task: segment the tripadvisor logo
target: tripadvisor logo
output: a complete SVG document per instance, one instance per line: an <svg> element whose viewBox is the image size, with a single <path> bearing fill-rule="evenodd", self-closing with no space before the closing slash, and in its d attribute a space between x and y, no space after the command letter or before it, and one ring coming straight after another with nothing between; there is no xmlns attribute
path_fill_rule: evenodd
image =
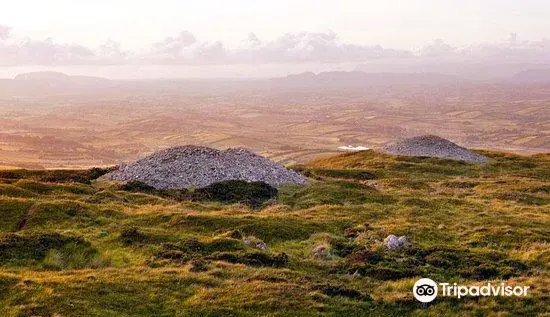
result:
<svg viewBox="0 0 550 317"><path fill-rule="evenodd" d="M433 301L437 297L438 291L438 285L432 280L427 278L423 278L415 282L413 289L413 294L416 299L421 302L426 303Z"/></svg>
<svg viewBox="0 0 550 317"><path fill-rule="evenodd" d="M416 299L421 302L426 303L433 301L439 294L438 290L441 289L441 296L454 297L460 298L466 296L478 297L481 296L527 296L529 286L508 286L503 283L497 284L488 283L482 286L462 286L455 283L452 285L448 283L439 283L427 278L421 278L413 285L413 294Z"/></svg>

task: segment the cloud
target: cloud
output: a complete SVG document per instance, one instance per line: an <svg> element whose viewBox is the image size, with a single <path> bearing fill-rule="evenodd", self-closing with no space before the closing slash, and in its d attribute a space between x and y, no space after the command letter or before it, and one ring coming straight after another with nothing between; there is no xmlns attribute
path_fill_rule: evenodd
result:
<svg viewBox="0 0 550 317"><path fill-rule="evenodd" d="M258 38L256 34L251 32L252 33L249 33L246 43L249 47L256 47L261 45L262 43L260 39Z"/></svg>
<svg viewBox="0 0 550 317"><path fill-rule="evenodd" d="M445 43L443 39L436 39L431 43L422 47L420 51L420 56L427 57L444 57L455 56L459 53L458 48L452 46L446 43Z"/></svg>
<svg viewBox="0 0 550 317"><path fill-rule="evenodd" d="M383 58L404 57L411 56L411 52L385 49L377 45L372 46L358 45L342 43L335 32L319 33L303 32L294 34L290 33L284 35L270 42L262 42L252 33L249 38L250 47L239 50L233 53L233 61L239 63L272 63L283 62L287 63L304 62L349 62L370 60Z"/></svg>
<svg viewBox="0 0 550 317"><path fill-rule="evenodd" d="M99 47L98 51L93 53L97 63L106 64L123 64L128 61L129 57L132 55L130 52L122 50L120 46L120 43L113 40L109 39Z"/></svg>
<svg viewBox="0 0 550 317"><path fill-rule="evenodd" d="M508 39L500 42L476 44L461 48L452 46L441 39L437 39L422 48L418 53L419 57L429 60L437 60L472 61L482 63L490 63L494 64L503 63L550 63L550 39L545 39L538 41L522 41L517 34L513 33L509 35Z"/></svg>
<svg viewBox="0 0 550 317"><path fill-rule="evenodd" d="M62 45L54 43L51 38L41 41L27 39L17 43L10 43L5 41L0 44L0 65L8 66L31 65L55 65L76 64L89 62L94 53L89 49L83 46L75 44L67 45Z"/></svg>
<svg viewBox="0 0 550 317"><path fill-rule="evenodd" d="M10 27L0 26L0 59L0 65L7 66L38 65L69 65L122 64L174 64L193 65L216 64L225 65L271 63L332 62L349 62L398 57L409 57L414 55L409 51L386 49L378 45L359 45L343 43L335 32L317 33L311 32L287 33L271 41L263 41L254 33L250 33L239 48L229 49L221 41L207 42L198 40L190 31L183 31L175 36L170 36L151 44L149 50L145 52L129 52L122 50L119 43L110 39L102 45L95 49L76 44L59 44L49 38L44 40L25 39L19 41L9 37Z"/></svg>
<svg viewBox="0 0 550 317"><path fill-rule="evenodd" d="M199 63L222 63L227 60L227 52L222 42L217 41L213 43L201 43L194 52L192 61Z"/></svg>
<svg viewBox="0 0 550 317"><path fill-rule="evenodd" d="M160 57L164 56L166 58L170 60L175 60L183 58L186 54L186 49L197 42L195 36L191 33L187 31L182 31L178 36L174 37L168 37L161 41L153 44L153 54L157 55Z"/></svg>
<svg viewBox="0 0 550 317"><path fill-rule="evenodd" d="M39 65L52 66L75 65L112 64L121 64L127 62L127 58L130 54L121 50L119 43L109 40L105 43L95 50L78 44L62 44L56 43L50 38L43 40L26 39L20 40L9 37L9 27L0 26L0 58L0 66L34 66Z"/></svg>
<svg viewBox="0 0 550 317"><path fill-rule="evenodd" d="M0 25L0 40L5 40L9 38L11 29L10 27L2 25Z"/></svg>
<svg viewBox="0 0 550 317"><path fill-rule="evenodd" d="M486 62L495 61L511 63L550 63L550 39L543 39L539 41L520 41L518 36L515 34L511 34L507 41L504 41L500 43L494 43L473 45L468 47L463 50L464 54L472 57L481 62Z"/></svg>
<svg viewBox="0 0 550 317"><path fill-rule="evenodd" d="M437 61L500 63L504 62L517 63L550 63L550 40L546 39L539 41L522 41L517 34L512 34L505 40L500 42L471 45L467 47L459 48L447 43L442 39L437 39L423 47L418 51L387 49L379 45L362 45L343 42L335 32L310 32L288 33L269 41L262 40L254 33L249 33L238 48L229 48L223 43L219 41L208 42L202 41L189 31L183 31L174 36L169 36L151 44L143 51L126 52L118 42L110 39L95 49L78 44L60 44L49 38L44 40L26 39L17 39L10 35L11 27L0 25L0 66L26 66L35 65L54 66L77 65L127 65L131 64L150 65L157 64L172 65L217 65L268 64L287 63L294 64L310 62L321 63L377 62L382 61L389 63L399 61L405 64L409 62L439 62Z"/></svg>
<svg viewBox="0 0 550 317"><path fill-rule="evenodd" d="M227 53L222 42L217 41L213 43L203 42L199 42L193 34L187 31L183 31L175 37L168 37L159 42L153 43L151 51L143 56L137 56L137 62L161 63L176 64L205 64L218 63L222 64L227 62L226 57Z"/></svg>
<svg viewBox="0 0 550 317"><path fill-rule="evenodd" d="M241 64L274 63L325 62L351 62L385 58L404 57L412 57L412 52L387 49L377 45L369 46L342 43L335 32L319 33L303 32L294 34L289 33L279 37L272 41L262 42L255 33L250 33L239 49L228 50L220 41L212 43L198 41L188 30L175 37L169 37L162 41L153 44L152 51L148 54L146 60L151 61L160 61L164 63L191 64Z"/></svg>

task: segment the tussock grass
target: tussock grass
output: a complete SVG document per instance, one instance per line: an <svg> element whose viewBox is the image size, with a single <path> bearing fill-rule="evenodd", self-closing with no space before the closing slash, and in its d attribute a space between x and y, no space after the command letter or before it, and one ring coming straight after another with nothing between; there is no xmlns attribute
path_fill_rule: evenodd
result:
<svg viewBox="0 0 550 317"><path fill-rule="evenodd" d="M443 159L391 156L370 150L323 158L295 168L311 178L311 184L305 187L287 186L279 188L276 200L269 189L245 184L235 193L230 186L215 187L212 195L156 191L149 188L131 188L96 180L105 170L69 171L38 171L18 170L0 171L0 315L4 316L260 316L372 316L539 315L548 312L550 245L550 154L523 156L487 151L476 151L491 158L487 165L471 164ZM425 308L412 297L411 288L420 275L442 281L474 285L489 281L531 286L532 294L526 298L439 298ZM381 241L390 234L406 235L413 245L389 252ZM246 238L267 243L265 250L244 243Z"/></svg>

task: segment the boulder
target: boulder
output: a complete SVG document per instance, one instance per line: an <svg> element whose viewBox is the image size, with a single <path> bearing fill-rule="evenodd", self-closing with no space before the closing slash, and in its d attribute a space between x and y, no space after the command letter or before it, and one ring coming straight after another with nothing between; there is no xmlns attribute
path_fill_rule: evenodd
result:
<svg viewBox="0 0 550 317"><path fill-rule="evenodd" d="M402 236L398 237L392 234L385 238L383 242L386 247L390 250L398 249L399 248L410 245L410 241L409 243L407 236Z"/></svg>

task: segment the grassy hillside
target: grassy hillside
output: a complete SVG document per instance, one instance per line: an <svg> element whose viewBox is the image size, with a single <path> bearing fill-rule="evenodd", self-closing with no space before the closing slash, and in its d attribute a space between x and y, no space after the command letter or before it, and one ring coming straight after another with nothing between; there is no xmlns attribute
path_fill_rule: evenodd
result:
<svg viewBox="0 0 550 317"><path fill-rule="evenodd" d="M112 184L94 180L105 171L0 171L0 316L275 316L454 315L477 316L534 315L548 313L550 278L550 154L526 157L494 152L481 152L492 159L489 165L473 165L444 159L396 157L365 151L326 158L296 168L312 179L310 186L280 188L279 198L251 207L246 204L230 204L202 199L186 200L187 195ZM510 284L529 285L532 293L526 298L439 298L425 307L412 297L412 285L420 276L442 281L469 284L503 280ZM388 234L405 235L413 242L410 246L388 252L381 242Z"/></svg>

